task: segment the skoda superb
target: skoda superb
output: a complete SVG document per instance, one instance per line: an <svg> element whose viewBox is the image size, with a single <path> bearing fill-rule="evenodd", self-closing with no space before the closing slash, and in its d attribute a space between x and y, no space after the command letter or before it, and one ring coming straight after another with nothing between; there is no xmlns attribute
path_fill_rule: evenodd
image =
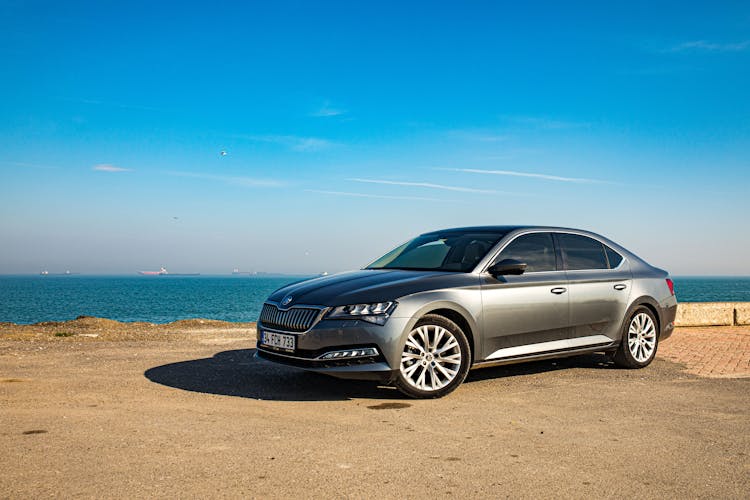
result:
<svg viewBox="0 0 750 500"><path fill-rule="evenodd" d="M370 379L394 385L406 395L418 398L438 398L454 390L473 368L597 352L608 352L619 367L643 368L653 361L659 343L673 332L677 303L668 273L654 267L607 238L582 230L542 227L494 226L451 229L426 233L400 245L362 270L320 277L286 286L272 293L263 306L258 325L257 357L343 378Z"/></svg>

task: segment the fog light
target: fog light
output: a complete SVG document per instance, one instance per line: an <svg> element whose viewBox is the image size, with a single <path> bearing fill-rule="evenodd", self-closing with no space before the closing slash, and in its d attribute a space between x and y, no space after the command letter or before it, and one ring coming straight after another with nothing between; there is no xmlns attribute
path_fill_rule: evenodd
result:
<svg viewBox="0 0 750 500"><path fill-rule="evenodd" d="M351 349L327 352L317 359L343 359L367 357L377 356L379 354L377 349L372 347L367 347L365 348Z"/></svg>

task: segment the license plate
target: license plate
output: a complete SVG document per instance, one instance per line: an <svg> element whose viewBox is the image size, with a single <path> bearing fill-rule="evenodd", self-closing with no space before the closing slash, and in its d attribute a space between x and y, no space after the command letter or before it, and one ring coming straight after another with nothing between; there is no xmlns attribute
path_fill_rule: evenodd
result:
<svg viewBox="0 0 750 500"><path fill-rule="evenodd" d="M261 335L261 343L262 345L276 348L291 352L295 351L296 337L292 335L287 335L273 332L263 331Z"/></svg>

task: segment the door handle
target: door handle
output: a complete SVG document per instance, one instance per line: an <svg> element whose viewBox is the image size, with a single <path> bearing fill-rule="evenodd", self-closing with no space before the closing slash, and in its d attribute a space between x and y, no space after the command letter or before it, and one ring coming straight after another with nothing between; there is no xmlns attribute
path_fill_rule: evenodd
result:
<svg viewBox="0 0 750 500"><path fill-rule="evenodd" d="M551 293L559 295L564 293L566 292L566 288L562 287L551 288Z"/></svg>
<svg viewBox="0 0 750 500"><path fill-rule="evenodd" d="M622 290L626 289L626 285L624 284L616 284L615 286L614 284L614 289L619 291Z"/></svg>

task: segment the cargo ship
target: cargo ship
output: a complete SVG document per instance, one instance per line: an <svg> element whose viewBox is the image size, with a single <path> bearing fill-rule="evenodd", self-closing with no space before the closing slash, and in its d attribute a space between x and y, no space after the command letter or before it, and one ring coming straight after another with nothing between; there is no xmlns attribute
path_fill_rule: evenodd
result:
<svg viewBox="0 0 750 500"><path fill-rule="evenodd" d="M162 266L159 271L138 271L138 275L151 276L200 276L200 273L170 273Z"/></svg>
<svg viewBox="0 0 750 500"><path fill-rule="evenodd" d="M161 267L159 271L138 271L138 274L143 275L151 276L160 275L165 275L169 274L167 270L163 267Z"/></svg>

